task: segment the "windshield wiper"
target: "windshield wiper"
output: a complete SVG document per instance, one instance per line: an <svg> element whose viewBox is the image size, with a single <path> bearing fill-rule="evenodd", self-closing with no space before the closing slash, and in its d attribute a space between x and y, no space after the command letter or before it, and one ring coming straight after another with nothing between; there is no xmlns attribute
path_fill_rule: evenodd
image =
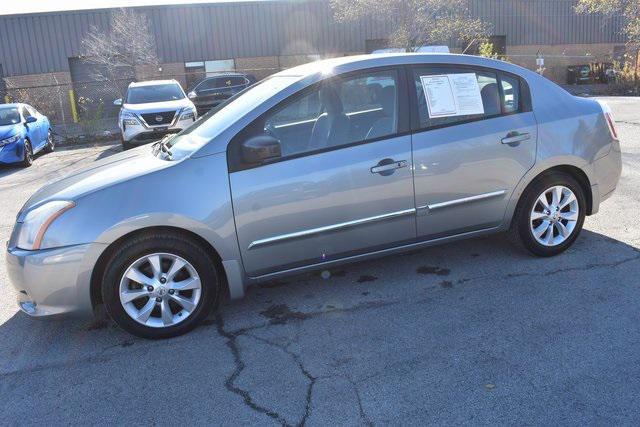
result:
<svg viewBox="0 0 640 427"><path fill-rule="evenodd" d="M173 159L172 158L172 153L168 145L169 140L170 140L173 135L172 134L168 134L163 137L163 138L152 145L152 150L156 150L159 146L160 151L166 155L169 160ZM157 154L157 151L154 151L154 155Z"/></svg>

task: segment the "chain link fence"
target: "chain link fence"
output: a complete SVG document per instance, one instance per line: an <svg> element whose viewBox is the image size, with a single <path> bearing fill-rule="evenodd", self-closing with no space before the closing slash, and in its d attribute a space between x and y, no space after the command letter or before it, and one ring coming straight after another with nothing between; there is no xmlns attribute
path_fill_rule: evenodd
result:
<svg viewBox="0 0 640 427"><path fill-rule="evenodd" d="M174 79L180 83L186 93L206 77L227 72L242 73L254 76L260 79L281 70L277 68L254 68L252 69L238 69L213 73L200 72L173 74L140 75L135 78L125 78L107 81L103 80L24 86L14 86L7 83L4 93L4 102L29 104L48 117L52 125L53 132L59 143L80 143L94 141L117 139L119 130L117 120L120 107L114 104L115 100L125 96L128 85L134 81Z"/></svg>

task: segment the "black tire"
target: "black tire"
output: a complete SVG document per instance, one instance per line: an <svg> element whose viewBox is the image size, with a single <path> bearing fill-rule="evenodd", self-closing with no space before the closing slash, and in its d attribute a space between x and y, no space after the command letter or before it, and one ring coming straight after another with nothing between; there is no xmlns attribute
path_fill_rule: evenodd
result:
<svg viewBox="0 0 640 427"><path fill-rule="evenodd" d="M127 142L121 137L120 139L121 141L122 151L126 151L132 148L133 148L132 144L131 144Z"/></svg>
<svg viewBox="0 0 640 427"><path fill-rule="evenodd" d="M44 149L45 153L50 153L54 151L55 149L55 142L51 131L49 128L47 138L47 144Z"/></svg>
<svg viewBox="0 0 640 427"><path fill-rule="evenodd" d="M27 139L25 139L23 153L22 167L29 167L32 165L33 161L33 152L30 141Z"/></svg>
<svg viewBox="0 0 640 427"><path fill-rule="evenodd" d="M178 336L186 333L198 326L211 310L217 308L221 293L221 287L214 261L211 257L199 244L180 234L167 232L152 232L137 236L129 240L116 250L111 258L107 261L101 289L102 297L106 310L113 320L124 330L136 336L148 339L162 339ZM137 260L146 255L160 252L177 255L191 264L195 269L200 278L201 288L201 295L195 309L183 320L173 326L159 327L146 326L131 318L120 301L120 282L127 269Z"/></svg>
<svg viewBox="0 0 640 427"><path fill-rule="evenodd" d="M582 187L571 175L561 172L552 172L538 178L530 184L522 195L515 212L510 231L511 240L536 256L545 257L555 256L563 252L573 244L581 232L587 208L586 196ZM562 242L552 246L545 246L537 241L532 230L530 215L536 204L539 196L554 186L563 186L571 190L577 199L578 207L578 218L570 235Z"/></svg>

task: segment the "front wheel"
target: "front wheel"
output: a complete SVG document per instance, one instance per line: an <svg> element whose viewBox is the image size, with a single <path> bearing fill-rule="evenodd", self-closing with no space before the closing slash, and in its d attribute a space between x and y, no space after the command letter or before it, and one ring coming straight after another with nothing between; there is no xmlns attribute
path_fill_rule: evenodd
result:
<svg viewBox="0 0 640 427"><path fill-rule="evenodd" d="M23 168L24 167L29 167L32 165L33 161L33 152L30 141L26 138L24 142L24 147L23 149L24 155L22 163Z"/></svg>
<svg viewBox="0 0 640 427"><path fill-rule="evenodd" d="M582 228L586 212L586 199L584 191L578 182L570 175L560 172L554 172L538 179L527 188L516 210L511 231L513 238L534 255L545 257L557 255L569 248L575 241Z"/></svg>
<svg viewBox="0 0 640 427"><path fill-rule="evenodd" d="M214 262L202 247L189 239L178 234L164 233L150 233L133 238L117 250L114 255L107 263L102 286L102 294L106 309L109 314L118 325L131 334L148 339L168 338L184 334L197 326L218 303L220 286Z"/></svg>

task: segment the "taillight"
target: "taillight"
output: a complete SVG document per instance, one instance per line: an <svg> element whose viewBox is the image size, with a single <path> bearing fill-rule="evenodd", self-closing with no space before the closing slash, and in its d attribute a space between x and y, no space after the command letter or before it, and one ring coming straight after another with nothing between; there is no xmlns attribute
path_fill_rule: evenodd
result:
<svg viewBox="0 0 640 427"><path fill-rule="evenodd" d="M616 140L618 140L618 137L617 132L615 128L615 123L610 112L605 112L604 114L612 137Z"/></svg>
<svg viewBox="0 0 640 427"><path fill-rule="evenodd" d="M615 126L615 122L613 118L611 109L607 103L603 101L599 100L597 102L599 103L602 109L603 114L606 121L612 138L617 141L618 137L617 132Z"/></svg>

